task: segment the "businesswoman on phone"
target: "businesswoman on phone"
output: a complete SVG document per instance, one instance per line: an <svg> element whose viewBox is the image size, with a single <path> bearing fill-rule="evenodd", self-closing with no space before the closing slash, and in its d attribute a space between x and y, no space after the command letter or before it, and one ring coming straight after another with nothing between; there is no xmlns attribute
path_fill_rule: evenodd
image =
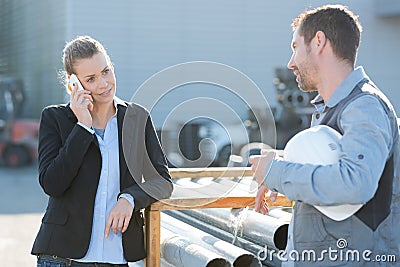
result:
<svg viewBox="0 0 400 267"><path fill-rule="evenodd" d="M127 263L145 258L142 210L157 200L170 197L173 188L165 157L157 137L148 111L139 105L123 101L116 96L116 80L113 66L107 53L101 43L88 36L80 36L68 43L63 50L63 61L67 80L75 73L84 90L78 90L78 83L68 87L71 101L67 104L48 106L42 112L39 136L39 182L44 191L49 197L48 205L31 252L38 257L38 266L54 266L50 264L61 266L128 266Z"/></svg>

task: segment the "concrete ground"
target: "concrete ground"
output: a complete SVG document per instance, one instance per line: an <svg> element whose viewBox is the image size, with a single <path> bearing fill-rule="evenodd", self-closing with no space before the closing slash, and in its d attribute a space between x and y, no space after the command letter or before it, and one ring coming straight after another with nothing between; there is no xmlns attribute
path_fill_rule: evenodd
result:
<svg viewBox="0 0 400 267"><path fill-rule="evenodd" d="M3 266L11 267L18 266L36 266L36 258L30 254L31 247L39 226L41 218L47 202L47 198L42 191L39 185L37 177L37 164L13 169L0 166L0 256Z"/></svg>
<svg viewBox="0 0 400 267"><path fill-rule="evenodd" d="M36 266L36 258L30 254L31 248L47 203L47 197L43 192L38 182L37 169L37 163L30 166L12 169L0 166L0 252L1 266L7 267ZM136 264L130 264L130 267L136 267L143 266L143 262Z"/></svg>

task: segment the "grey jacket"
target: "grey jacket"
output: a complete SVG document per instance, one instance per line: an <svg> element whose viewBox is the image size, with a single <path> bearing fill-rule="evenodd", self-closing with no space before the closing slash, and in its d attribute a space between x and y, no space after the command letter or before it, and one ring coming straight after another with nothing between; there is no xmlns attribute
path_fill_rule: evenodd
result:
<svg viewBox="0 0 400 267"><path fill-rule="evenodd" d="M338 164L326 167L312 166L307 166L280 161L273 162L271 169L265 180L268 187L277 190L296 202L289 232L287 254L284 260L296 258L295 261L282 264L286 266L396 266L395 259L400 262L400 228L396 225L400 220L400 188L399 179L400 167L399 158L400 152L399 127L394 109L383 93L372 84L362 70L356 69L354 76L362 77L348 95L333 105L327 105L313 124L327 124L340 132L344 135L342 146L344 152ZM356 103L374 104L381 109L387 123L375 123L381 127L386 128L374 136L373 126L365 126L365 132L359 131L360 138L353 136L355 132L348 125L348 120L345 129L341 124L341 120L351 112L356 113L360 110L349 108L349 104ZM325 216L311 205L336 205L345 204L365 204L356 214L343 221L337 222ZM376 146L385 146L376 153L376 163L372 157ZM292 174L297 173L304 169L304 177L295 178ZM370 106L371 116L379 110L374 111L374 106ZM353 115L360 116L360 121L364 121L364 113ZM347 151L345 147L350 145L354 148ZM374 118L367 118L365 121L373 122ZM371 140L370 148L366 141Z"/></svg>

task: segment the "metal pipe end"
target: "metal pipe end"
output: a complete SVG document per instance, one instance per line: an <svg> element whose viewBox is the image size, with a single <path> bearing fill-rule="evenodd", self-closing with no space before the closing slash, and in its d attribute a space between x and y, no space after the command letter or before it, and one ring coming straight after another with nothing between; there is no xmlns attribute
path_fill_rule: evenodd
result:
<svg viewBox="0 0 400 267"><path fill-rule="evenodd" d="M252 254L245 254L240 256L233 262L233 266L236 267L260 267L262 266L259 260Z"/></svg>
<svg viewBox="0 0 400 267"><path fill-rule="evenodd" d="M217 258L212 260L208 263L207 263L206 267L232 267L231 263L225 259L221 258Z"/></svg>
<svg viewBox="0 0 400 267"><path fill-rule="evenodd" d="M273 239L275 247L279 249L279 250L283 250L285 249L287 244L288 230L288 224L283 224L277 229L273 237Z"/></svg>

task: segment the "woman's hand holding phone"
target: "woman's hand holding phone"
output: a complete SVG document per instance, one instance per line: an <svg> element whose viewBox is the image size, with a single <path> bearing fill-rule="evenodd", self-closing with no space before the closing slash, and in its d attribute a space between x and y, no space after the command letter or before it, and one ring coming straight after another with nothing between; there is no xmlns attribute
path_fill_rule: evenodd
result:
<svg viewBox="0 0 400 267"><path fill-rule="evenodd" d="M91 95L91 92L83 88L75 74L72 74L70 78L69 85L72 90L70 96L70 106L75 115L80 123L82 123L88 127L92 127L92 117L90 112L93 110L93 99Z"/></svg>

